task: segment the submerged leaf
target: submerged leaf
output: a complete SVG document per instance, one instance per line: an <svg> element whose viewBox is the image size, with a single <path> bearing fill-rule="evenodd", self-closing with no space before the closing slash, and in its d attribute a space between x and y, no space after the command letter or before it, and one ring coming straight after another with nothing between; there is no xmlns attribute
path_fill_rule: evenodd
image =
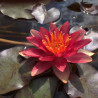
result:
<svg viewBox="0 0 98 98"><path fill-rule="evenodd" d="M58 82L57 78L53 77L43 77L33 80L32 81L30 84L30 85L27 86L22 89L18 92L14 98L53 98L56 88Z"/></svg>
<svg viewBox="0 0 98 98"><path fill-rule="evenodd" d="M4 94L9 92L12 91L19 89L20 89L26 85L28 84L31 79L30 74L32 68L35 62L36 61L32 58L33 59L24 60L21 62L19 62L19 57L18 52L22 50L23 50L24 47L15 47L13 48L12 48L5 50L0 53L0 94Z"/></svg>

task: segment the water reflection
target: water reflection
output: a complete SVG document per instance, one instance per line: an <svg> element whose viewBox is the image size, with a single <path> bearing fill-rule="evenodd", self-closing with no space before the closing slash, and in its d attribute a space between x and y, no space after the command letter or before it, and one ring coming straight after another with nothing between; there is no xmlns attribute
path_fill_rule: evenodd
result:
<svg viewBox="0 0 98 98"><path fill-rule="evenodd" d="M82 26L87 28L91 28L95 31L98 31L98 16L87 15L87 14L77 11L77 12L72 10L67 7L73 4L73 3L77 3L80 4L81 2L81 0L58 0L61 2L59 2L55 0L51 0L51 2L46 5L45 5L47 10L53 7L54 7L60 10L61 14L61 17L59 21L55 22L57 26L62 25L65 21L69 21L70 23L70 28L76 25ZM25 37L29 35L29 32L31 28L34 29L39 30L41 26L42 27L45 27L47 30L49 26L49 24L41 24L39 23L35 20L24 20L18 19L14 20L14 19L7 17L9 16L5 16L1 14L0 15L0 38L2 38L10 40L19 41L26 42L26 41ZM1 50L15 46L17 45L5 43L1 42L0 45L0 50ZM97 0L94 0L89 2L92 3L93 3L93 4L97 2ZM90 1L86 0L86 2L88 2Z"/></svg>

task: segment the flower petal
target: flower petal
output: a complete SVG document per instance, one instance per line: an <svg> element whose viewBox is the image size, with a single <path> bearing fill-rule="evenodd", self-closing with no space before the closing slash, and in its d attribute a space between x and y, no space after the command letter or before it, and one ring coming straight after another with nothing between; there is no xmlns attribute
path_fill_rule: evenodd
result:
<svg viewBox="0 0 98 98"><path fill-rule="evenodd" d="M46 50L43 44L42 43L41 39L37 37L26 37L28 41L37 47L45 51L46 51Z"/></svg>
<svg viewBox="0 0 98 98"><path fill-rule="evenodd" d="M20 55L26 59L30 58L30 57L23 54L23 51L20 51L18 52L19 54Z"/></svg>
<svg viewBox="0 0 98 98"><path fill-rule="evenodd" d="M23 49L22 53L27 56L34 57L38 57L42 56L46 54L45 52L39 49L31 48L28 49L24 50Z"/></svg>
<svg viewBox="0 0 98 98"><path fill-rule="evenodd" d="M40 32L33 29L31 29L30 32L33 37L37 37L41 38L40 33Z"/></svg>
<svg viewBox="0 0 98 98"><path fill-rule="evenodd" d="M81 52L88 55L88 56L92 56L96 53L93 52L82 49L79 49L78 52Z"/></svg>
<svg viewBox="0 0 98 98"><path fill-rule="evenodd" d="M39 60L42 61L52 61L56 58L53 56L43 56L45 57L40 57Z"/></svg>
<svg viewBox="0 0 98 98"><path fill-rule="evenodd" d="M64 23L61 28L60 31L62 31L62 33L70 34L69 33L69 22L68 21Z"/></svg>
<svg viewBox="0 0 98 98"><path fill-rule="evenodd" d="M73 48L69 50L65 50L67 51L65 52L64 57L68 57L73 55L77 53L78 50L74 50Z"/></svg>
<svg viewBox="0 0 98 98"><path fill-rule="evenodd" d="M56 67L62 72L64 72L65 69L67 65L67 60L64 58L57 58L57 59L53 61Z"/></svg>
<svg viewBox="0 0 98 98"><path fill-rule="evenodd" d="M74 44L73 43L73 48L76 50L81 48L90 43L91 41L91 39L85 39L78 41Z"/></svg>
<svg viewBox="0 0 98 98"><path fill-rule="evenodd" d="M87 32L85 30L81 29L77 31L71 34L70 33L71 38L71 42L76 41L82 40L81 39L85 36L83 35Z"/></svg>
<svg viewBox="0 0 98 98"><path fill-rule="evenodd" d="M43 62L39 61L33 68L31 72L31 76L34 76L40 74L45 71L49 69L49 68L53 66L53 63L51 62Z"/></svg>
<svg viewBox="0 0 98 98"><path fill-rule="evenodd" d="M44 29L46 28L40 27L40 36L41 34L42 38L45 38L46 34L49 38L50 36L50 35L48 31L49 30Z"/></svg>
<svg viewBox="0 0 98 98"><path fill-rule="evenodd" d="M76 53L76 54L66 58L68 62L75 63L85 63L93 61L91 60L93 59L89 56L83 53Z"/></svg>
<svg viewBox="0 0 98 98"><path fill-rule="evenodd" d="M55 30L56 33L59 33L59 31L55 24L51 23L50 22L49 29L50 35L52 32L53 34Z"/></svg>
<svg viewBox="0 0 98 98"><path fill-rule="evenodd" d="M70 70L68 65L67 65L64 71L64 72L59 71L54 65L53 67L53 71L58 78L64 83L67 83L70 75Z"/></svg>
<svg viewBox="0 0 98 98"><path fill-rule="evenodd" d="M74 42L73 40L67 49L64 54L64 57L68 57L73 55L77 53L78 50L86 45L91 42L91 39L85 39L87 40L84 39L82 40L80 40L74 43Z"/></svg>

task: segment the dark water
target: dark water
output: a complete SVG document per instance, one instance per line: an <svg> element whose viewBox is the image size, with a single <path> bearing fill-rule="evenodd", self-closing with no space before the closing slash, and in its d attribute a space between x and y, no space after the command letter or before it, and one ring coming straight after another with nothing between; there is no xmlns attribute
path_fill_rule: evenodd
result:
<svg viewBox="0 0 98 98"><path fill-rule="evenodd" d="M79 25L87 28L88 29L92 28L94 31L98 32L98 16L96 15L92 15L84 13L81 11L81 7L80 4L82 0L51 0L50 3L47 4L46 7L47 10L53 7L55 7L59 9L61 13L61 16L59 20L55 22L57 26L61 25L65 23L65 21L69 21L70 23L70 28L74 26ZM13 19L0 13L0 38L2 38L7 40L23 42L27 42L26 37L30 35L29 31L30 31L31 28L38 30L41 28L39 27L43 27L47 29L48 29L49 25L50 24L39 24L36 20L32 19L31 20L21 19ZM19 46L16 44L11 44L7 42L1 42L0 40L0 51L16 46ZM98 69L98 62L97 57L98 59L98 53L95 57L94 55L94 59L92 63L95 67L96 68ZM89 3L92 4L98 4L98 0L84 0L84 1ZM28 2L32 0L30 0L17 0L17 2L25 2L23 1ZM7 2L7 0L1 0L1 2ZM11 4L12 2L12 0L8 0L10 1ZM35 0L37 1L39 0Z"/></svg>
<svg viewBox="0 0 98 98"><path fill-rule="evenodd" d="M83 26L88 28L92 28L96 31L98 31L98 16L91 15L83 13L84 12L79 11L82 8L79 8L79 7L75 5L70 9L70 7L68 7L75 3L80 4L81 0L51 0L46 6L47 10L51 8L51 7L55 7L59 9L61 13L61 15L60 19L56 22L55 22L57 26L62 25L65 21L69 21L70 23L70 28L76 25L78 25ZM17 20L7 17L9 16L6 16L1 13L0 14L0 38L3 38L9 40L17 41L21 41L26 42L26 41L25 37L29 35L29 32L31 28L38 30L39 30L40 27L44 27L48 29L49 25L50 24L43 24L45 25L40 24L35 20L31 20L15 19ZM16 44L12 44L4 42L1 42L0 40L0 51L14 46L18 46ZM98 3L98 0L87 0L89 1L85 0L89 3L93 3L92 4ZM22 0L19 2L23 2ZM73 9L76 8L76 10ZM76 11L77 9L78 11ZM3 0L2 1L3 3ZM11 3L11 0L10 1Z"/></svg>

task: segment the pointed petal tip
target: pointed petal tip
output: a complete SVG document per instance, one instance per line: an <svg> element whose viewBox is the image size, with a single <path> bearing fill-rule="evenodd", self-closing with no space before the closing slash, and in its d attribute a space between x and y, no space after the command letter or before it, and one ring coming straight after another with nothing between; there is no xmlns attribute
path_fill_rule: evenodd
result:
<svg viewBox="0 0 98 98"><path fill-rule="evenodd" d="M92 62L92 58L89 58L91 59L87 62Z"/></svg>
<svg viewBox="0 0 98 98"><path fill-rule="evenodd" d="M69 21L64 22L67 24L69 24Z"/></svg>
<svg viewBox="0 0 98 98"><path fill-rule="evenodd" d="M51 22L48 24L52 25L50 24L55 24Z"/></svg>
<svg viewBox="0 0 98 98"><path fill-rule="evenodd" d="M67 20L62 26L60 30L61 32L65 34L69 34L69 22Z"/></svg>
<svg viewBox="0 0 98 98"><path fill-rule="evenodd" d="M35 29L30 29L30 33L32 33L34 30Z"/></svg>
<svg viewBox="0 0 98 98"><path fill-rule="evenodd" d="M40 31L42 29L46 29L44 27L40 27Z"/></svg>
<svg viewBox="0 0 98 98"><path fill-rule="evenodd" d="M88 43L86 45L90 43L92 40L93 39L83 39Z"/></svg>
<svg viewBox="0 0 98 98"><path fill-rule="evenodd" d="M89 56L93 56L95 53L87 50L81 49L77 51L85 54Z"/></svg>
<svg viewBox="0 0 98 98"><path fill-rule="evenodd" d="M58 28L57 27L55 24L51 22L49 25L49 27L51 31L56 29L54 28Z"/></svg>
<svg viewBox="0 0 98 98"><path fill-rule="evenodd" d="M32 76L36 76L36 72L32 71L34 72L31 72L31 76L34 77Z"/></svg>
<svg viewBox="0 0 98 98"><path fill-rule="evenodd" d="M64 72L64 71L66 67L64 68L59 68L58 67L59 71Z"/></svg>
<svg viewBox="0 0 98 98"><path fill-rule="evenodd" d="M25 38L28 40L31 39L32 36L29 36Z"/></svg>
<svg viewBox="0 0 98 98"><path fill-rule="evenodd" d="M62 80L63 83L66 84L68 83L68 81Z"/></svg>
<svg viewBox="0 0 98 98"><path fill-rule="evenodd" d="M25 56L27 55L23 54L23 51L20 51L17 53L26 59L30 58L28 57L30 56Z"/></svg>

